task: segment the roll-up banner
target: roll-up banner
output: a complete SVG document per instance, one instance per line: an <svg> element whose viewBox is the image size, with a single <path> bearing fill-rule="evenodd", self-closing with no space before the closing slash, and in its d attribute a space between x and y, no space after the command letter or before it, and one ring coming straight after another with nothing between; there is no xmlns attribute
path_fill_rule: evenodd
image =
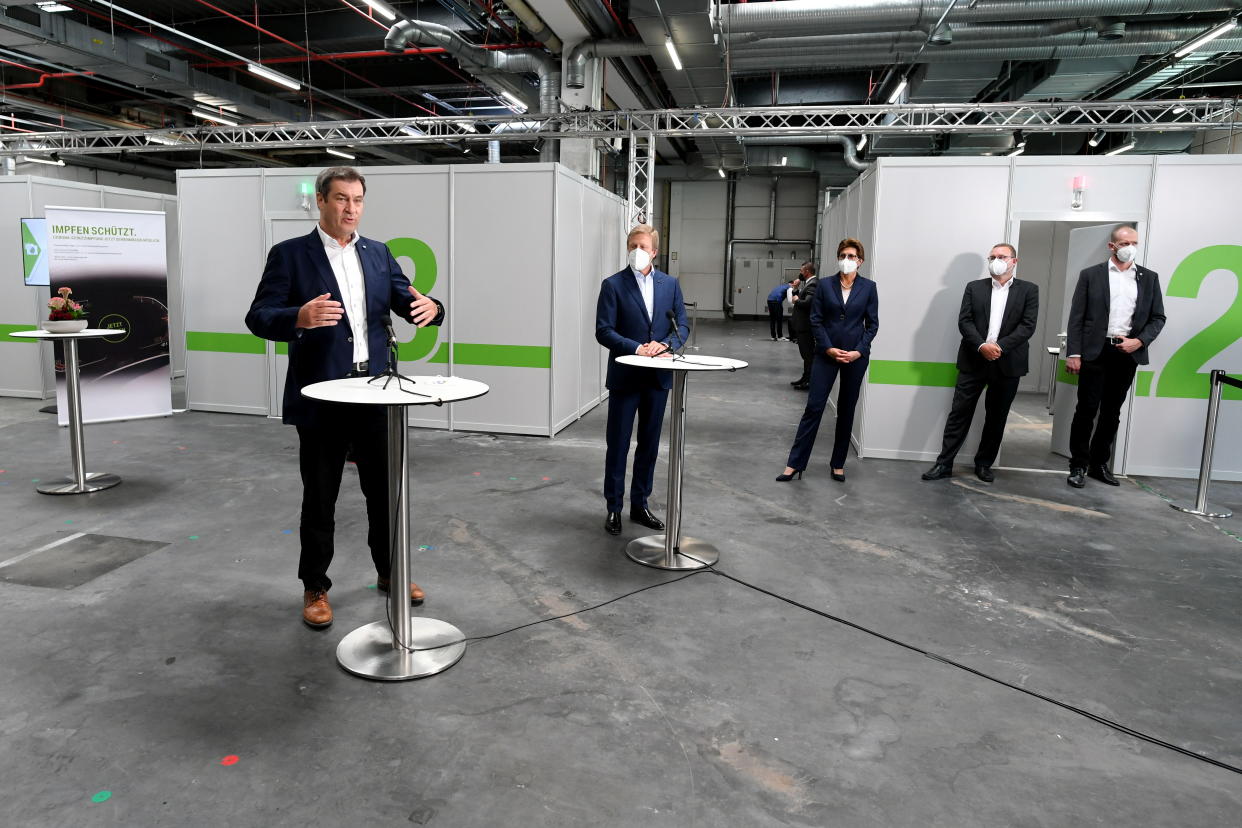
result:
<svg viewBox="0 0 1242 828"><path fill-rule="evenodd" d="M113 336L78 341L83 421L96 422L169 415L172 411L167 298L167 261L165 216L163 212L47 206L45 210L51 295L68 286L75 301L86 303L89 328L124 331ZM62 346L56 343L57 415L61 425L67 424Z"/></svg>

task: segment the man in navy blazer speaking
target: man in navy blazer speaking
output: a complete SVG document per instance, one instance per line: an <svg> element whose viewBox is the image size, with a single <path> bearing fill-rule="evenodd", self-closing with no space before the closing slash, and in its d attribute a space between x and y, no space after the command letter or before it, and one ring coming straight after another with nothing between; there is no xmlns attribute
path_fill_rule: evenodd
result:
<svg viewBox="0 0 1242 828"><path fill-rule="evenodd" d="M316 180L316 201L320 215L317 227L308 235L273 245L245 322L254 335L288 344L288 367L283 400L283 422L297 426L303 495L300 525L301 549L298 574L304 585L303 622L316 629L332 624L332 611L326 595L332 584L326 573L334 553L334 512L347 453L352 452L367 506L369 545L381 592L390 589L389 495L385 414L381 406L355 406L318 402L301 396L302 387L321 381L380 374L385 368L388 339L385 329L391 311L420 327L443 323L443 304L414 290L384 243L360 236L356 229L364 208L365 178L350 166L324 169ZM413 603L425 597L416 584L409 584Z"/></svg>
<svg viewBox="0 0 1242 828"><path fill-rule="evenodd" d="M648 508L663 418L673 372L618 364L615 357L627 355L662 356L683 345L689 330L680 282L652 265L659 248L658 230L642 223L631 230L627 239L627 268L603 280L597 304L596 340L610 351L606 382L610 393L607 418L604 493L607 505L606 532L617 536L621 531L620 513L625 499L625 474L630 441L636 415L638 431L630 493L630 519L658 531L665 526Z"/></svg>

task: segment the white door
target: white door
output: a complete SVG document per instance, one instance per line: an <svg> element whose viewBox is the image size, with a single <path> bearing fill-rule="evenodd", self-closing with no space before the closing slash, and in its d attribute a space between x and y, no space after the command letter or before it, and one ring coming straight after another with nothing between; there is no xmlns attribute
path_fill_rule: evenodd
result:
<svg viewBox="0 0 1242 828"><path fill-rule="evenodd" d="M1115 222L1104 225L1077 228L1070 231L1063 271L1065 289L1057 335L1065 332L1074 291L1080 272L1086 267L1103 262L1108 258L1109 252L1107 246ZM1069 434L1077 398L1077 377L1066 374L1063 369L1063 363L1068 354L1064 349L1064 338L1060 337L1062 349L1058 366L1053 418L1052 452L1069 458ZM1122 423L1118 432L1117 446L1124 444L1128 403L1122 414ZM1049 341L1054 338L1049 330Z"/></svg>

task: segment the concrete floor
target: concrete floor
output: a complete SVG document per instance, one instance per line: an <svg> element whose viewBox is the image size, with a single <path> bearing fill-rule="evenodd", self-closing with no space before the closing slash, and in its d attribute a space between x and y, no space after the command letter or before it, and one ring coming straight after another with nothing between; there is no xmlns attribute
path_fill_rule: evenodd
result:
<svg viewBox="0 0 1242 828"><path fill-rule="evenodd" d="M359 680L336 667L333 650L344 633L385 615L365 550L361 495L349 470L339 509L334 627L319 633L302 626L296 569L299 490L293 429L252 417L200 413L87 427L88 468L122 475L121 487L85 497L39 496L31 480L66 474L68 439L36 401L0 399L0 562L79 532L167 544L73 589L26 586L0 577L0 767L7 825L836 826L1231 826L1242 812L1242 778L706 572L683 579L627 562L621 549L643 531L627 520L619 540L602 532L603 409L551 439L413 431L415 530L415 577L430 596L416 614L452 621L473 637L556 616L653 584L657 587L596 610L472 644L460 664L430 680L390 684ZM1169 509L1160 497L1189 497L1192 482L1145 479L1072 491L1053 474L1003 472L990 488L968 477L923 484L923 463L850 459L846 485L829 480L822 443L803 482L775 484L805 396L789 389L794 346L767 341L765 324L703 324L701 351L751 360L745 372L693 376L690 388L684 531L721 546L721 572L1235 766L1242 764L1242 524L1194 519ZM1213 499L1242 511L1242 484L1216 484ZM662 459L655 497L665 497Z"/></svg>

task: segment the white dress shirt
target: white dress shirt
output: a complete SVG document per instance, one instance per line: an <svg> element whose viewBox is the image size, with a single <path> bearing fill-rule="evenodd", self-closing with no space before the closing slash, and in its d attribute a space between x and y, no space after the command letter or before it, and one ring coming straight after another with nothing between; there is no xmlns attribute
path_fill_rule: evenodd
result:
<svg viewBox="0 0 1242 828"><path fill-rule="evenodd" d="M1000 328L1014 279L1011 277L1002 284L995 278L990 279L992 288L989 321L985 343L996 344L999 336Z"/></svg>
<svg viewBox="0 0 1242 828"><path fill-rule="evenodd" d="M852 286L849 288L843 287L841 288L842 298L842 302L843 306L847 304L849 300L852 290Z"/></svg>
<svg viewBox="0 0 1242 828"><path fill-rule="evenodd" d="M346 245L342 246L317 225L317 229L324 246L325 252L342 297L347 320L351 328L353 343L353 362L360 363L369 359L366 310L365 282L356 246L359 236L355 231Z"/></svg>
<svg viewBox="0 0 1242 828"><path fill-rule="evenodd" d="M1129 337L1137 299L1137 279L1136 266L1132 262L1129 267L1123 270L1119 268L1114 258L1110 256L1108 263L1108 271L1110 300L1107 336L1116 336Z"/></svg>
<svg viewBox="0 0 1242 828"><path fill-rule="evenodd" d="M649 319L653 321L654 307L653 267L651 272L644 274L631 266L631 271L635 277L646 308Z"/></svg>

